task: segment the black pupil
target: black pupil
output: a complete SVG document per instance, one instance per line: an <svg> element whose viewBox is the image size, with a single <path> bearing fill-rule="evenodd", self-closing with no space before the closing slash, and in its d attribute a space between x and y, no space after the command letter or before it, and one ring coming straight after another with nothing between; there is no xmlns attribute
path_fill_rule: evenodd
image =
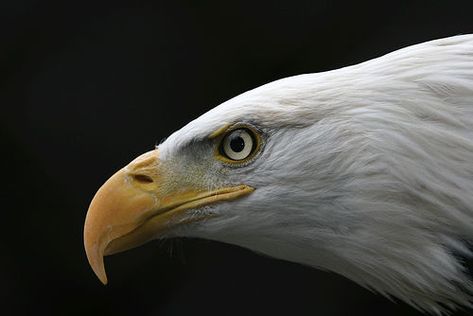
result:
<svg viewBox="0 0 473 316"><path fill-rule="evenodd" d="M234 137L233 135L230 141L230 148L235 152L240 152L244 149L245 145L245 143L243 139L240 135L235 135Z"/></svg>

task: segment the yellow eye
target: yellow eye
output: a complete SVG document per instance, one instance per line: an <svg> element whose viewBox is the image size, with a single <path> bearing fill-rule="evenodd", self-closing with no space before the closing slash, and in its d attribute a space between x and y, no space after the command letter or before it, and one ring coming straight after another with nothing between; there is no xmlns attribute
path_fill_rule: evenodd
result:
<svg viewBox="0 0 473 316"><path fill-rule="evenodd" d="M238 162L246 159L255 151L257 143L255 139L254 133L248 129L244 128L240 128L232 131L224 136L220 148L220 153L226 158L230 160Z"/></svg>

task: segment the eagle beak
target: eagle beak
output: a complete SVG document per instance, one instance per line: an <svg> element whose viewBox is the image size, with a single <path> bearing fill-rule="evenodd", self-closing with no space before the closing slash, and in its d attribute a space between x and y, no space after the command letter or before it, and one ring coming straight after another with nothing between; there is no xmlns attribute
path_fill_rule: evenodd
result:
<svg viewBox="0 0 473 316"><path fill-rule="evenodd" d="M210 191L198 186L193 187L188 184L179 186L179 180L170 176L170 172L160 166L159 153L157 149L141 155L106 181L94 196L87 213L84 229L84 244L88 260L93 270L102 283L107 284L107 278L104 266L103 256L121 252L141 245L152 239L156 238L167 230L179 224L192 222L210 217L209 215L186 217L186 211L219 202L232 200L248 194L253 191L251 187L244 185L222 188ZM190 181L181 181L186 184Z"/></svg>

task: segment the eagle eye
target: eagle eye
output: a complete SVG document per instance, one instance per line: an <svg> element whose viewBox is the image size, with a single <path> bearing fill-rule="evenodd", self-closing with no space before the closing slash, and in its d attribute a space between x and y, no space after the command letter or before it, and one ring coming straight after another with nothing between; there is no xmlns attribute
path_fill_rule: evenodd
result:
<svg viewBox="0 0 473 316"><path fill-rule="evenodd" d="M227 162L244 162L251 158L256 151L258 147L259 141L258 137L254 131L248 128L238 128L230 131L225 134L222 139L219 146L219 155Z"/></svg>

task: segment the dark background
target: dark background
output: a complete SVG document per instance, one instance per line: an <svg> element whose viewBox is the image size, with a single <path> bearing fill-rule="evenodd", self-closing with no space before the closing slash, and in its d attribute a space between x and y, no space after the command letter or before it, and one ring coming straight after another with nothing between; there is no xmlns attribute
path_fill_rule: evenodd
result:
<svg viewBox="0 0 473 316"><path fill-rule="evenodd" d="M97 188L116 170L192 119L229 98L256 86L285 76L329 70L373 58L408 45L442 37L473 32L472 6L456 1L307 1L303 2L177 1L40 1L1 1L0 8L0 38L1 174L2 190L0 260L0 311L2 315L364 315L421 315L403 303L395 304L334 274L260 256L238 247L200 240L157 241L135 250L107 258L106 262L110 283L103 287L88 266L82 242L82 229L87 207Z"/></svg>

